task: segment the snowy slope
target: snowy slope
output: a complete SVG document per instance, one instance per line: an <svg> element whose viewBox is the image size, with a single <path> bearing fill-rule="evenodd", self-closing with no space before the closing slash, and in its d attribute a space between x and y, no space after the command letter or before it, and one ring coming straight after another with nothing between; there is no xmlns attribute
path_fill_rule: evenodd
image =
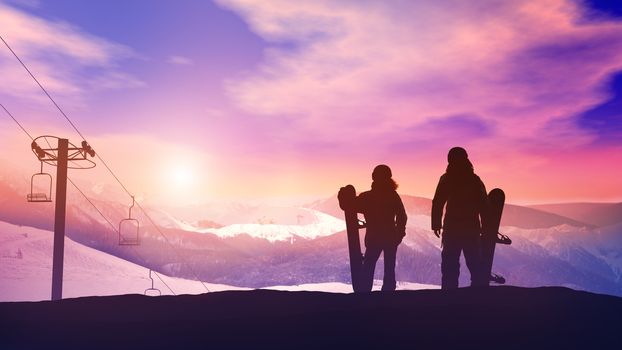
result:
<svg viewBox="0 0 622 350"><path fill-rule="evenodd" d="M0 301L31 301L48 300L50 296L53 236L52 232L24 226L19 226L0 222ZM64 279L63 298L99 295L142 294L151 284L148 275L148 269L138 265L83 245L66 238L65 243ZM343 293L351 293L353 288L349 284L337 282L267 287L263 289L271 289L297 291L304 290ZM171 277L159 273L162 278L173 290L177 294L197 294L206 292L204 287L197 281ZM398 289L433 289L439 286L404 282L398 284ZM205 283L210 291L235 290L244 290L248 288L219 284ZM173 294L154 274L155 286L165 295ZM375 281L374 290L380 290L380 281Z"/></svg>
<svg viewBox="0 0 622 350"><path fill-rule="evenodd" d="M329 282L327 283L306 284L287 286L273 286L266 289L270 289L288 291L319 291L339 293L352 293L352 287L350 284L338 282ZM441 286L429 284L423 284L407 282L398 282L397 286L397 290L411 290L434 289L440 289ZM374 280L373 290L376 291L381 289L382 284L382 280Z"/></svg>
<svg viewBox="0 0 622 350"><path fill-rule="evenodd" d="M45 300L50 299L53 232L22 226L18 226L0 222L0 301L18 301ZM141 293L152 285L146 268L85 246L66 238L65 242L64 277L63 296L67 298L94 295L109 295ZM178 294L193 294L206 292L200 282L170 277L160 274L163 280ZM207 284L208 288L213 291L231 289L243 289L225 285ZM164 295L172 293L154 275L155 285Z"/></svg>

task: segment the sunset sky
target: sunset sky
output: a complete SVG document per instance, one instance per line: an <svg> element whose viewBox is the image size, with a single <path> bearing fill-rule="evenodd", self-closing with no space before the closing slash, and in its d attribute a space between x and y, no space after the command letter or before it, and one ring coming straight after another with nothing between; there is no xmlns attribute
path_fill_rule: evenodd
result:
<svg viewBox="0 0 622 350"><path fill-rule="evenodd" d="M622 201L622 5L610 5L616 1L527 0L357 1L267 1L233 0L201 1L14 0L0 2L0 34L14 49L127 186L141 198L160 203L186 204L218 199L307 198L328 196L350 182L360 190L369 188L371 169L381 162L391 166L402 193L432 197L438 177L445 171L447 149L458 145L466 148L477 172L489 188L503 187L511 203L530 203L573 201ZM6 48L0 45L0 101L34 135L50 134L67 137L77 145L81 140ZM29 140L0 109L0 167L27 174L38 170L38 163L30 151ZM72 170L69 174L87 184L117 186L100 164L93 170Z"/></svg>

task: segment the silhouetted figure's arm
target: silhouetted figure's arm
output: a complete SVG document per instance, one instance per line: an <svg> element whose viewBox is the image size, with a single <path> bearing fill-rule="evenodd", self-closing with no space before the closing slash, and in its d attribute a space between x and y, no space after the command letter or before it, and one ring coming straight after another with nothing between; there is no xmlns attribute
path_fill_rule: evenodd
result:
<svg viewBox="0 0 622 350"><path fill-rule="evenodd" d="M367 201L367 196L365 192L360 193L357 197L355 197L353 202L352 204L353 208L352 209L356 211L358 213L364 213L366 205L365 205Z"/></svg>
<svg viewBox="0 0 622 350"><path fill-rule="evenodd" d="M405 230L407 221L407 215L402 201L399 195L396 193L397 210L396 213L396 227L397 231L401 238L403 238L406 234Z"/></svg>
<svg viewBox="0 0 622 350"><path fill-rule="evenodd" d="M448 188L445 176L441 176L441 177L437 186L434 197L432 203L432 214L431 212L432 229L437 237L440 237L442 225L443 210L448 198Z"/></svg>

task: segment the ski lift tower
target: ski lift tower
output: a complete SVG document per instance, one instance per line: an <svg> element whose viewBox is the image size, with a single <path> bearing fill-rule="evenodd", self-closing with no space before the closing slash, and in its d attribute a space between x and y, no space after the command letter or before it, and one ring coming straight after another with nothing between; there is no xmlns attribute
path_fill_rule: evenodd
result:
<svg viewBox="0 0 622 350"><path fill-rule="evenodd" d="M51 300L62 300L63 265L64 249L66 206L67 174L69 168L76 169L89 169L95 167L95 163L86 156L95 157L95 152L86 141L82 141L81 147L77 147L65 139L54 136L45 135L35 138L31 145L32 150L40 161L53 166L57 166L56 181L56 186L53 257ZM44 141L49 148L43 148L38 144ZM80 166L69 165L69 162L76 163ZM53 148L53 143L57 144L57 148Z"/></svg>

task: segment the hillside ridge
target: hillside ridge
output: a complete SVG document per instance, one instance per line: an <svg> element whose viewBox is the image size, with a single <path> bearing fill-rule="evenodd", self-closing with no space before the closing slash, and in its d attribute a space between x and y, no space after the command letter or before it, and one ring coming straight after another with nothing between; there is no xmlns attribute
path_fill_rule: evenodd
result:
<svg viewBox="0 0 622 350"><path fill-rule="evenodd" d="M339 294L319 292L288 292L267 290L229 291L195 295L152 297L133 295L68 299L57 302L32 302L0 303L0 327L2 334L0 345L12 348L56 345L65 348L99 348L114 347L148 348L152 345L191 348L216 346L225 347L329 347L355 346L365 348L391 345L404 346L437 346L490 347L504 345L511 347L579 346L609 348L617 345L619 330L622 325L622 298L577 291L560 287L521 288L516 287L495 287L483 289L465 288L447 291L433 290Z"/></svg>

